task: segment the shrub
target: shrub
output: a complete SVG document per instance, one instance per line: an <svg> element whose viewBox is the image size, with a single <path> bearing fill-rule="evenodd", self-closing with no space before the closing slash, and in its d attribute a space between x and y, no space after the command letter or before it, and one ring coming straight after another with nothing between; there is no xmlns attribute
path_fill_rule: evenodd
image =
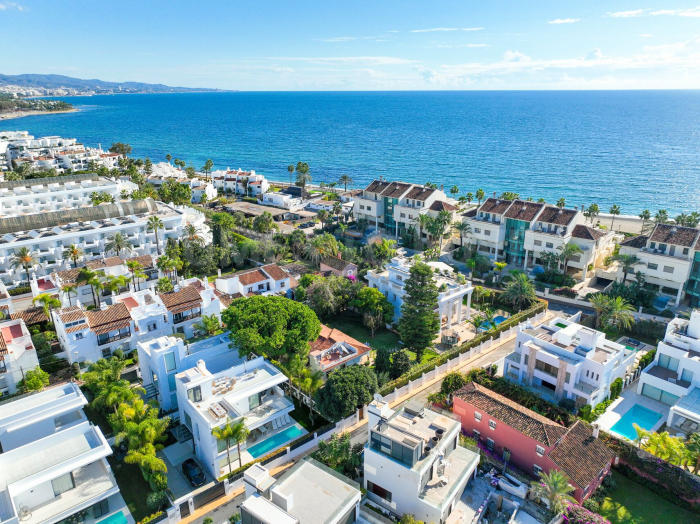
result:
<svg viewBox="0 0 700 524"><path fill-rule="evenodd" d="M673 311L669 309L665 309L659 313L659 316L670 319L672 319L676 316L675 315Z"/></svg>
<svg viewBox="0 0 700 524"><path fill-rule="evenodd" d="M583 507L588 510L597 514L600 508L600 504L595 500L591 498L589 498L583 502Z"/></svg>
<svg viewBox="0 0 700 524"><path fill-rule="evenodd" d="M123 350L119 349L119 348L115 350L112 355L118 359L121 360L125 359Z"/></svg>
<svg viewBox="0 0 700 524"><path fill-rule="evenodd" d="M573 299L577 297L577 293L571 288L567 287L563 287L561 288L557 288L553 290L552 291L553 294Z"/></svg>
<svg viewBox="0 0 700 524"><path fill-rule="evenodd" d="M147 524L152 521L160 517L164 513L161 511L159 511L149 516L143 518L138 524Z"/></svg>
<svg viewBox="0 0 700 524"><path fill-rule="evenodd" d="M564 523L569 524L610 524L610 521L591 511L590 511L584 507L572 504L564 511Z"/></svg>
<svg viewBox="0 0 700 524"><path fill-rule="evenodd" d="M569 412L573 413L575 409L575 402L573 399L563 398L558 403L559 407L563 408Z"/></svg>
<svg viewBox="0 0 700 524"><path fill-rule="evenodd" d="M15 296L23 294L30 293L32 288L28 285L22 285L24 286L19 286L8 290L8 294L11 296Z"/></svg>
<svg viewBox="0 0 700 524"><path fill-rule="evenodd" d="M164 491L155 491L148 494L146 499L148 507L152 509L160 509L167 503L168 499L167 493Z"/></svg>
<svg viewBox="0 0 700 524"><path fill-rule="evenodd" d="M592 408L589 404L582 406L579 411L578 416L585 421L590 422L591 422L591 416Z"/></svg>

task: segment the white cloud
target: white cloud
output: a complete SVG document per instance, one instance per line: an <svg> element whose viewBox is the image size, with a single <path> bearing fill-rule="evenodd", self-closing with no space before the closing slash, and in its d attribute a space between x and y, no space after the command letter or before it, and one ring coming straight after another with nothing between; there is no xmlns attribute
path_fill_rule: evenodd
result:
<svg viewBox="0 0 700 524"><path fill-rule="evenodd" d="M319 39L320 41L327 42L343 42L355 40L358 38L356 37L335 37L331 38Z"/></svg>
<svg viewBox="0 0 700 524"><path fill-rule="evenodd" d="M685 17L700 17L700 5L699 7L684 9L668 10L664 10L654 11L649 14L657 16L660 15L665 15Z"/></svg>
<svg viewBox="0 0 700 524"><path fill-rule="evenodd" d="M568 24L575 23L581 21L581 19L577 19L568 18L564 19L557 19L549 21L548 20L548 24Z"/></svg>
<svg viewBox="0 0 700 524"><path fill-rule="evenodd" d="M488 44L467 44L466 47L471 48L483 48L490 47L490 45Z"/></svg>
<svg viewBox="0 0 700 524"><path fill-rule="evenodd" d="M457 31L460 29L458 28L428 28L430 29L425 29L413 30L410 32L415 33L438 32L446 32Z"/></svg>
<svg viewBox="0 0 700 524"><path fill-rule="evenodd" d="M638 17L644 15L644 9L638 9L640 10L635 10L615 12L607 12L607 16L615 18L623 18Z"/></svg>
<svg viewBox="0 0 700 524"><path fill-rule="evenodd" d="M438 48L445 48L449 49L456 48L486 48L491 46L488 44L453 44L455 45L447 44L439 44L435 46Z"/></svg>
<svg viewBox="0 0 700 524"><path fill-rule="evenodd" d="M356 64L379 65L397 65L414 64L419 63L419 61L403 59L402 58L381 56L360 56L358 57L271 57L267 60L299 62L306 62L314 64L327 65L352 65Z"/></svg>
<svg viewBox="0 0 700 524"><path fill-rule="evenodd" d="M462 28L462 31L480 31L484 29L483 27L474 27L470 28Z"/></svg>
<svg viewBox="0 0 700 524"><path fill-rule="evenodd" d="M2 1L4 2L0 2L0 11L13 10L24 11L28 11L28 8L25 7L17 3L8 1Z"/></svg>
<svg viewBox="0 0 700 524"><path fill-rule="evenodd" d="M526 62L531 60L532 58L518 51L507 50L503 56L503 60L507 62Z"/></svg>
<svg viewBox="0 0 700 524"><path fill-rule="evenodd" d="M595 48L587 54L585 58L587 60L600 60L602 57L602 53L600 49L596 48Z"/></svg>

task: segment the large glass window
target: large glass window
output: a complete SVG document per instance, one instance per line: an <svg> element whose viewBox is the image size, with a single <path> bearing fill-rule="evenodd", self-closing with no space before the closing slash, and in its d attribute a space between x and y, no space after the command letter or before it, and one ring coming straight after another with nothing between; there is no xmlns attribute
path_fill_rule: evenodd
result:
<svg viewBox="0 0 700 524"><path fill-rule="evenodd" d="M191 402L195 403L197 402L201 402L202 398L201 391L201 387L199 386L195 386L197 387L192 388L187 391L188 398Z"/></svg>
<svg viewBox="0 0 700 524"><path fill-rule="evenodd" d="M643 395L668 405L673 405L678 401L679 397L655 387L648 384L644 384L642 391L642 395Z"/></svg>
<svg viewBox="0 0 700 524"><path fill-rule="evenodd" d="M174 353L169 353L165 355L165 361L166 371L169 372L175 370L176 365L175 362L175 358Z"/></svg>
<svg viewBox="0 0 700 524"><path fill-rule="evenodd" d="M372 493L376 495L382 499L388 502L392 502L392 493L389 491L377 485L370 481L367 481L367 490Z"/></svg>
<svg viewBox="0 0 700 524"><path fill-rule="evenodd" d="M257 393L249 397L249 410L252 410L260 405L261 401L260 393Z"/></svg>
<svg viewBox="0 0 700 524"><path fill-rule="evenodd" d="M176 390L175 373L171 373L173 374L168 375L168 379L169 391L172 392Z"/></svg>
<svg viewBox="0 0 700 524"><path fill-rule="evenodd" d="M63 493L75 488L75 484L72 472L66 474L51 481L55 497L59 496Z"/></svg>
<svg viewBox="0 0 700 524"><path fill-rule="evenodd" d="M658 364L661 367L668 369L672 371L677 371L679 364L679 359L671 357L665 354L661 354L659 357Z"/></svg>
<svg viewBox="0 0 700 524"><path fill-rule="evenodd" d="M109 504L108 498L103 500L92 506L92 510L93 516L96 519L105 515L109 513Z"/></svg>
<svg viewBox="0 0 700 524"><path fill-rule="evenodd" d="M681 376L681 379L688 382L692 382L693 374L694 376L693 371L692 371L688 369L684 369Z"/></svg>

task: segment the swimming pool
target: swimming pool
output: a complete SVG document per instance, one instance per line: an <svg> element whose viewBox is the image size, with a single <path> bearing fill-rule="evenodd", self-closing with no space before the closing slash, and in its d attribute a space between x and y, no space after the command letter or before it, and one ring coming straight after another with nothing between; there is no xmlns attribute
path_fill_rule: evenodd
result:
<svg viewBox="0 0 700 524"><path fill-rule="evenodd" d="M295 425L294 425L259 443L248 448L248 452L255 458L263 456L280 447L284 444L297 438L306 433L303 429Z"/></svg>
<svg viewBox="0 0 700 524"><path fill-rule="evenodd" d="M621 436L633 441L637 438L637 434L633 426L633 423L646 430L650 430L661 418L662 414L649 409L639 404L634 404L620 419L611 427L611 431Z"/></svg>
<svg viewBox="0 0 700 524"><path fill-rule="evenodd" d="M480 329L485 330L492 329L496 327L505 320L506 320L506 317L502 316L498 316L494 317L492 322L491 323L491 327L490 329L488 325L489 323L488 322L484 322L480 327Z"/></svg>

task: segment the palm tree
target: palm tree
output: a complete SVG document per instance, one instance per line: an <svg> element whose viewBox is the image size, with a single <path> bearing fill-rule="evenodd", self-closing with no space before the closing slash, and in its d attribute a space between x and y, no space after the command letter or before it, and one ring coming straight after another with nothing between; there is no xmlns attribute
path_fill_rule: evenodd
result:
<svg viewBox="0 0 700 524"><path fill-rule="evenodd" d="M306 243L304 250L306 256L315 263L320 265L320 261L327 256L333 256L337 254L337 246L334 242L330 242L326 235L320 235L315 237L310 241Z"/></svg>
<svg viewBox="0 0 700 524"><path fill-rule="evenodd" d="M169 164L170 162L172 158L173 157L169 154L166 154L166 160Z"/></svg>
<svg viewBox="0 0 700 524"><path fill-rule="evenodd" d="M114 235L108 238L105 247L106 252L113 251L115 252L118 257L122 251L132 252L133 246L128 240L122 233L115 233Z"/></svg>
<svg viewBox="0 0 700 524"><path fill-rule="evenodd" d="M643 234L646 228L646 222L650 220L651 218L651 214L649 210L645 209L639 214L639 218L641 218L643 222L642 225L641 234Z"/></svg>
<svg viewBox="0 0 700 524"><path fill-rule="evenodd" d="M642 264L642 261L638 257L634 255L622 254L618 254L611 257L610 260L618 262L621 266L623 270L623 276L622 283L625 284L627 280L628 272L633 269L634 266Z"/></svg>
<svg viewBox="0 0 700 524"><path fill-rule="evenodd" d="M348 184L352 184L353 182L353 178L352 180L351 176L346 174L347 175L341 175L338 181L340 184L344 184L345 191L347 191L347 188Z"/></svg>
<svg viewBox="0 0 700 524"><path fill-rule="evenodd" d="M239 467L242 467L242 459L240 449L240 444L245 442L249 436L250 432L245 425L245 419L243 418L232 424L232 440L237 443L239 462Z"/></svg>
<svg viewBox="0 0 700 524"><path fill-rule="evenodd" d="M415 218L415 223L418 227L418 238L419 242L422 242L422 233L429 228L432 222L432 218L426 214L420 214Z"/></svg>
<svg viewBox="0 0 700 524"><path fill-rule="evenodd" d="M592 223L594 221L596 217L600 212L599 206L596 204L591 204L586 211L585 213L590 219Z"/></svg>
<svg viewBox="0 0 700 524"><path fill-rule="evenodd" d="M73 244L71 244L64 250L62 255L64 259L72 260L74 264L74 268L77 268L77 264L80 259L84 254L83 250L77 246Z"/></svg>
<svg viewBox="0 0 700 524"><path fill-rule="evenodd" d="M474 194L470 192L467 192L465 197L468 204L470 204L472 200L473 202L474 196Z"/></svg>
<svg viewBox="0 0 700 524"><path fill-rule="evenodd" d="M683 443L681 439L677 437L673 437L666 431L659 433L650 433L646 442L642 445L642 449L666 461L676 465L680 464L683 453Z"/></svg>
<svg viewBox="0 0 700 524"><path fill-rule="evenodd" d="M147 232L155 231L155 238L158 256L161 252L158 236L158 229L164 229L164 224L162 220L158 217L154 215L148 218L147 223Z"/></svg>
<svg viewBox="0 0 700 524"><path fill-rule="evenodd" d="M641 450L641 445L644 440L650 436L650 432L642 428L635 423L633 423L633 427L636 432L636 438L632 442Z"/></svg>
<svg viewBox="0 0 700 524"><path fill-rule="evenodd" d="M136 273L143 274L141 271L143 268L142 264L136 260L127 260L126 265L128 270L132 276L132 282L133 290L136 291Z"/></svg>
<svg viewBox="0 0 700 524"><path fill-rule="evenodd" d="M96 307L99 307L100 302L99 299L99 293L103 288L102 282L101 282L97 273L86 267L83 267L80 271L76 279L76 283L80 284L81 283L91 286L93 301Z"/></svg>
<svg viewBox="0 0 700 524"><path fill-rule="evenodd" d="M442 251L443 239L451 237L451 231L448 227L451 223L452 216L450 212L445 210L439 212L434 222L435 224L435 231L439 239L439 249L441 253Z"/></svg>
<svg viewBox="0 0 700 524"><path fill-rule="evenodd" d="M320 210L317 214L317 218L319 219L321 223L322 229L325 228L325 224L329 216L328 212L324 210Z"/></svg>
<svg viewBox="0 0 700 524"><path fill-rule="evenodd" d="M289 164L287 168L289 175L290 181L290 185L292 184L292 180L293 174L295 170L295 166L293 164Z"/></svg>
<svg viewBox="0 0 700 524"><path fill-rule="evenodd" d="M221 328L221 323L218 318L214 313L210 315L202 315L200 322L193 325L193 327L209 335L213 335L215 332Z"/></svg>
<svg viewBox="0 0 700 524"><path fill-rule="evenodd" d="M340 201L336 201L333 205L332 211L334 216L338 217L342 214L343 208L342 204Z"/></svg>
<svg viewBox="0 0 700 524"><path fill-rule="evenodd" d="M690 453L691 458L694 462L694 472L697 476L700 472L700 433L694 433L689 436L688 440L685 445Z"/></svg>
<svg viewBox="0 0 700 524"><path fill-rule="evenodd" d="M556 203L556 206L560 208L564 208L566 206L566 202L565 198L559 198Z"/></svg>
<svg viewBox="0 0 700 524"><path fill-rule="evenodd" d="M467 222L454 222L453 229L458 233L460 240L460 247L464 246L463 245L463 240L464 236L471 235L472 231L470 224Z"/></svg>
<svg viewBox="0 0 700 524"><path fill-rule="evenodd" d="M603 293L596 293L589 298L589 301L595 312L595 326L596 330L599 327L601 318L606 314L609 309L610 305L610 297Z"/></svg>
<svg viewBox="0 0 700 524"><path fill-rule="evenodd" d="M629 330L635 321L633 314L635 311L634 307L622 298L618 296L610 300L607 311L605 312L604 321L607 325L615 327L620 330Z"/></svg>
<svg viewBox="0 0 700 524"><path fill-rule="evenodd" d="M566 275L569 259L573 256L584 253L580 246L570 241L564 244L557 247L557 250L560 251L560 257L564 263L563 272Z"/></svg>
<svg viewBox="0 0 700 524"><path fill-rule="evenodd" d="M203 167L203 171L205 174L205 178L208 176L212 169L214 164L212 160L211 159L207 159Z"/></svg>
<svg viewBox="0 0 700 524"><path fill-rule="evenodd" d="M160 294L161 293L167 293L173 291L173 286L172 281L168 278L163 277L159 279L155 287L156 292Z"/></svg>
<svg viewBox="0 0 700 524"><path fill-rule="evenodd" d="M111 276L103 283L103 287L109 290L113 295L118 293L120 289L128 286L129 281L127 277L123 275L117 276Z"/></svg>
<svg viewBox="0 0 700 524"><path fill-rule="evenodd" d="M203 245L204 241L201 236L201 232L194 224L188 223L183 229L182 239L187 243L192 243L200 245Z"/></svg>
<svg viewBox="0 0 700 524"><path fill-rule="evenodd" d="M44 313L50 323L52 323L51 311L53 308L57 308L61 307L61 303L59 299L52 295L48 293L41 293L32 299L32 305L34 305L38 302L42 305Z"/></svg>
<svg viewBox="0 0 700 524"><path fill-rule="evenodd" d="M457 185L453 185L450 189L450 194L453 195L453 196L458 194L459 192L460 191L458 186Z"/></svg>
<svg viewBox="0 0 700 524"><path fill-rule="evenodd" d="M614 204L610 209L609 211L612 216L611 230L614 230L614 221L616 216L620 215L621 211L620 205Z"/></svg>
<svg viewBox="0 0 700 524"><path fill-rule="evenodd" d="M296 181L296 185L302 188L302 193L305 188L306 184L313 179L309 173L309 167L307 163L303 162L298 162L296 168L297 174Z"/></svg>
<svg viewBox="0 0 700 524"><path fill-rule="evenodd" d="M69 306L72 306L71 294L75 294L76 297L77 295L77 286L73 284L67 284L61 287L62 292L66 294L68 298L69 302Z"/></svg>
<svg viewBox="0 0 700 524"><path fill-rule="evenodd" d="M498 275L497 281L498 281L499 285L501 280L502 275L502 271L507 267L507 263L505 262L494 262L494 270Z"/></svg>
<svg viewBox="0 0 700 524"><path fill-rule="evenodd" d="M661 209L656 213L654 217L654 221L658 224L666 224L669 220L668 212L664 209Z"/></svg>
<svg viewBox="0 0 700 524"><path fill-rule="evenodd" d="M473 258L469 258L471 259L466 260L465 265L469 268L470 272L470 276L474 277L473 276L473 273L476 267L477 263L477 261Z"/></svg>
<svg viewBox="0 0 700 524"><path fill-rule="evenodd" d="M561 470L553 470L548 473L539 472L540 480L531 482L531 489L536 495L542 499L547 499L549 502L549 507L552 512L557 515L565 510L568 503L576 503L576 500L569 494L574 491L574 487L570 485L568 477Z"/></svg>
<svg viewBox="0 0 700 524"><path fill-rule="evenodd" d="M480 206L482 199L483 201L485 197L485 193L483 189L478 189L475 194L476 197L478 201L478 207Z"/></svg>
<svg viewBox="0 0 700 524"><path fill-rule="evenodd" d="M502 294L502 299L512 304L520 311L524 306L529 305L537 300L534 286L526 274L522 272L515 272Z"/></svg>
<svg viewBox="0 0 700 524"><path fill-rule="evenodd" d="M218 427L214 427L211 432L217 441L225 442L226 447L228 467L229 467L229 472L233 471L231 467L230 452L230 448L233 440L233 428L231 423L228 421L222 426ZM240 458L240 451L239 456Z"/></svg>
<svg viewBox="0 0 700 524"><path fill-rule="evenodd" d="M30 285L30 280L29 271L33 265L37 263L37 262L32 251L30 251L27 247L23 247L18 249L18 251L11 256L10 262L13 269L22 268L25 270L27 277L27 284Z"/></svg>
<svg viewBox="0 0 700 524"><path fill-rule="evenodd" d="M472 316L467 320L468 323L472 325L474 329L474 333L476 334L478 329L483 325L486 320L486 319L483 315L479 314Z"/></svg>

